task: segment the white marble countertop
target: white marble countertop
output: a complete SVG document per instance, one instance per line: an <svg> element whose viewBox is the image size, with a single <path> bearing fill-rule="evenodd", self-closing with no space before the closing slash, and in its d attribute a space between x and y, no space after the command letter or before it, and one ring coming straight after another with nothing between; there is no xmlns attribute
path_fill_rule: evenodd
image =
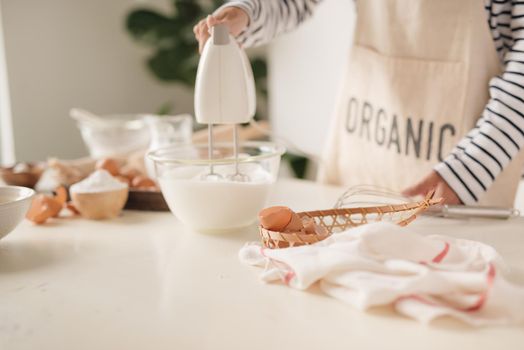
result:
<svg viewBox="0 0 524 350"><path fill-rule="evenodd" d="M259 282L257 269L239 264L237 251L247 241L258 240L255 227L236 234L224 236L211 236L189 232L169 213L152 213L127 211L118 219L102 222L79 219L56 220L47 225L36 227L26 221L0 242L0 350L121 349L418 349L522 349L524 345L524 327L502 327L475 329L449 319L443 319L426 326L396 314L386 307L364 313L321 294L317 289L301 292L277 284L265 285ZM502 254L511 269L510 279L524 286L524 218L505 221L457 221L442 219L421 218L413 224L422 231L479 240L492 245ZM297 211L331 207L342 189L289 180L279 182L271 202L290 206Z"/></svg>

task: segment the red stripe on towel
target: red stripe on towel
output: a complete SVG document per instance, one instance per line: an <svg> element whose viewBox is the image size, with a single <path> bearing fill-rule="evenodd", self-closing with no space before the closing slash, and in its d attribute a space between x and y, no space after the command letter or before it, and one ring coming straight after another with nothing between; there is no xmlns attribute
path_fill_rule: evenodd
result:
<svg viewBox="0 0 524 350"><path fill-rule="evenodd" d="M477 311L483 307L487 299L489 291L490 291L493 285L496 273L495 268L491 262L489 266L487 277L487 285L488 285L486 289L483 293L480 294L479 298L475 304L470 307L463 309L463 311L472 312Z"/></svg>
<svg viewBox="0 0 524 350"><path fill-rule="evenodd" d="M295 278L295 273L293 271L289 271L285 276L284 281L286 284L290 284L289 283L294 276Z"/></svg>
<svg viewBox="0 0 524 350"><path fill-rule="evenodd" d="M444 242L445 244L445 246L443 250L436 256L432 259L432 262L435 263L440 263L448 253L450 248L450 246L448 242Z"/></svg>
<svg viewBox="0 0 524 350"><path fill-rule="evenodd" d="M480 294L478 300L471 306L464 308L453 307L453 306L442 303L437 303L426 299L422 296L418 294L411 294L398 297L393 303L394 304L405 299L413 299L424 304L436 307L449 307L459 311L466 312L475 312L481 309L485 304L487 300L490 291L494 283L496 272L494 265L490 262L487 275L487 287L485 291Z"/></svg>
<svg viewBox="0 0 524 350"><path fill-rule="evenodd" d="M285 274L283 279L282 279L285 284L289 285L289 283L296 275L293 269L286 263L282 261L269 257L265 254L265 249L267 248L261 247L260 248L260 252L262 256L273 261L278 263L282 265L287 269L286 274Z"/></svg>

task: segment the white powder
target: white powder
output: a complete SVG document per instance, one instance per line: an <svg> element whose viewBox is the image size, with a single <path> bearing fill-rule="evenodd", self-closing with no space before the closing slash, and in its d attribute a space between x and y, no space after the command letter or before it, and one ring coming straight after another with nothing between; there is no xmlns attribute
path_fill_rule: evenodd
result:
<svg viewBox="0 0 524 350"><path fill-rule="evenodd" d="M114 178L110 173L105 170L100 169L94 172L89 176L83 180L71 186L70 191L76 193L90 193L105 192L119 190L123 189L128 187L128 185Z"/></svg>

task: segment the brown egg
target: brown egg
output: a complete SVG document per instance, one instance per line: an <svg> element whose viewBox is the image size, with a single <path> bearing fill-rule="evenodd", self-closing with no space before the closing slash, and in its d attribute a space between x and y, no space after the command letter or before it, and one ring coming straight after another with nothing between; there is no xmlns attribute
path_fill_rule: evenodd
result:
<svg viewBox="0 0 524 350"><path fill-rule="evenodd" d="M134 177L131 183L131 186L135 188L143 188L156 187L156 183L151 179L147 177L143 176L137 176L135 177Z"/></svg>
<svg viewBox="0 0 524 350"><path fill-rule="evenodd" d="M283 231L290 222L291 221L293 212L289 208L282 206L275 206L273 207L266 208L259 212L259 220L262 227L268 230L275 231Z"/></svg>
<svg viewBox="0 0 524 350"><path fill-rule="evenodd" d="M54 199L63 206L66 202L68 198L68 193L65 187L61 186L55 190L55 194Z"/></svg>
<svg viewBox="0 0 524 350"><path fill-rule="evenodd" d="M313 219L309 217L305 216L302 221L305 231L308 234L315 234L316 232L316 225Z"/></svg>
<svg viewBox="0 0 524 350"><path fill-rule="evenodd" d="M130 179L126 177L121 175L118 175L114 177L116 178L116 179L122 182L127 184L129 186L131 185L131 181Z"/></svg>
<svg viewBox="0 0 524 350"><path fill-rule="evenodd" d="M128 179L130 182L136 177L141 175L140 171L128 166L123 166L120 172L121 177L122 176L128 178Z"/></svg>
<svg viewBox="0 0 524 350"><path fill-rule="evenodd" d="M292 216L290 221L286 227L284 228L284 232L298 232L304 229L304 226L301 219L296 213L292 212Z"/></svg>
<svg viewBox="0 0 524 350"><path fill-rule="evenodd" d="M107 171L113 176L115 176L119 174L120 168L118 163L116 160L110 158L106 158L99 160L96 164L95 169L103 169Z"/></svg>
<svg viewBox="0 0 524 350"><path fill-rule="evenodd" d="M36 224L43 224L46 220L52 216L51 209L44 204L44 200L45 196L43 194L39 194L33 199L30 207L26 215L26 218Z"/></svg>
<svg viewBox="0 0 524 350"><path fill-rule="evenodd" d="M316 224L315 225L315 231L317 235L327 235L328 233L328 229L323 226Z"/></svg>
<svg viewBox="0 0 524 350"><path fill-rule="evenodd" d="M305 230L306 234L326 235L328 230L324 227L316 223L315 220L309 217L304 217L302 220Z"/></svg>
<svg viewBox="0 0 524 350"><path fill-rule="evenodd" d="M52 217L58 217L59 214L63 207L63 206L64 205L54 198L48 197L46 197L45 204L46 205L51 209L51 213Z"/></svg>
<svg viewBox="0 0 524 350"><path fill-rule="evenodd" d="M61 204L55 199L50 197L43 194L39 194L32 200L31 206L26 215L26 218L33 222L37 224L42 224L49 218L58 216L62 208L62 204Z"/></svg>
<svg viewBox="0 0 524 350"><path fill-rule="evenodd" d="M65 207L67 209L74 215L79 215L80 213L76 208L72 202L70 201L71 202L66 202Z"/></svg>

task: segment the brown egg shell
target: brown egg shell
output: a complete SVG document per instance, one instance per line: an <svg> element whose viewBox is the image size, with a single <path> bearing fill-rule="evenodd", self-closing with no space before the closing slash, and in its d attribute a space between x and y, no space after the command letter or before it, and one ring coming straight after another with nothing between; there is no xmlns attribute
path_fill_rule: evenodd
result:
<svg viewBox="0 0 524 350"><path fill-rule="evenodd" d="M288 207L280 206L276 206L272 207L266 208L259 212L259 220L262 227L268 230L275 231L283 231L292 219L293 212Z"/></svg>
<svg viewBox="0 0 524 350"><path fill-rule="evenodd" d="M304 224L303 226L302 220L296 213L292 212L291 220L290 221L286 227L284 228L284 232L298 232L304 229Z"/></svg>
<svg viewBox="0 0 524 350"><path fill-rule="evenodd" d="M43 194L39 194L34 198L28 211L26 215L27 219L37 224L43 224L48 218L58 216L63 206L56 200Z"/></svg>
<svg viewBox="0 0 524 350"><path fill-rule="evenodd" d="M302 220L305 231L308 234L316 234L316 225L313 219L309 217L303 217Z"/></svg>
<svg viewBox="0 0 524 350"><path fill-rule="evenodd" d="M107 171L113 176L114 176L118 175L120 171L120 167L118 163L115 159L109 158L105 158L98 161L95 166L96 169L103 169Z"/></svg>
<svg viewBox="0 0 524 350"><path fill-rule="evenodd" d="M63 206L66 202L68 198L68 192L65 187L61 186L55 190L55 194L54 198L59 204Z"/></svg>
<svg viewBox="0 0 524 350"><path fill-rule="evenodd" d="M137 188L147 188L156 187L156 183L151 179L147 177L143 176L138 176L132 179L131 186Z"/></svg>
<svg viewBox="0 0 524 350"><path fill-rule="evenodd" d="M131 186L131 180L128 178L124 176L120 175L116 176L115 177L115 178L123 183L128 184L126 185Z"/></svg>
<svg viewBox="0 0 524 350"><path fill-rule="evenodd" d="M127 166L123 166L125 167L122 167L119 175L125 177L131 182L135 177L143 175L141 173L141 172L134 168Z"/></svg>

